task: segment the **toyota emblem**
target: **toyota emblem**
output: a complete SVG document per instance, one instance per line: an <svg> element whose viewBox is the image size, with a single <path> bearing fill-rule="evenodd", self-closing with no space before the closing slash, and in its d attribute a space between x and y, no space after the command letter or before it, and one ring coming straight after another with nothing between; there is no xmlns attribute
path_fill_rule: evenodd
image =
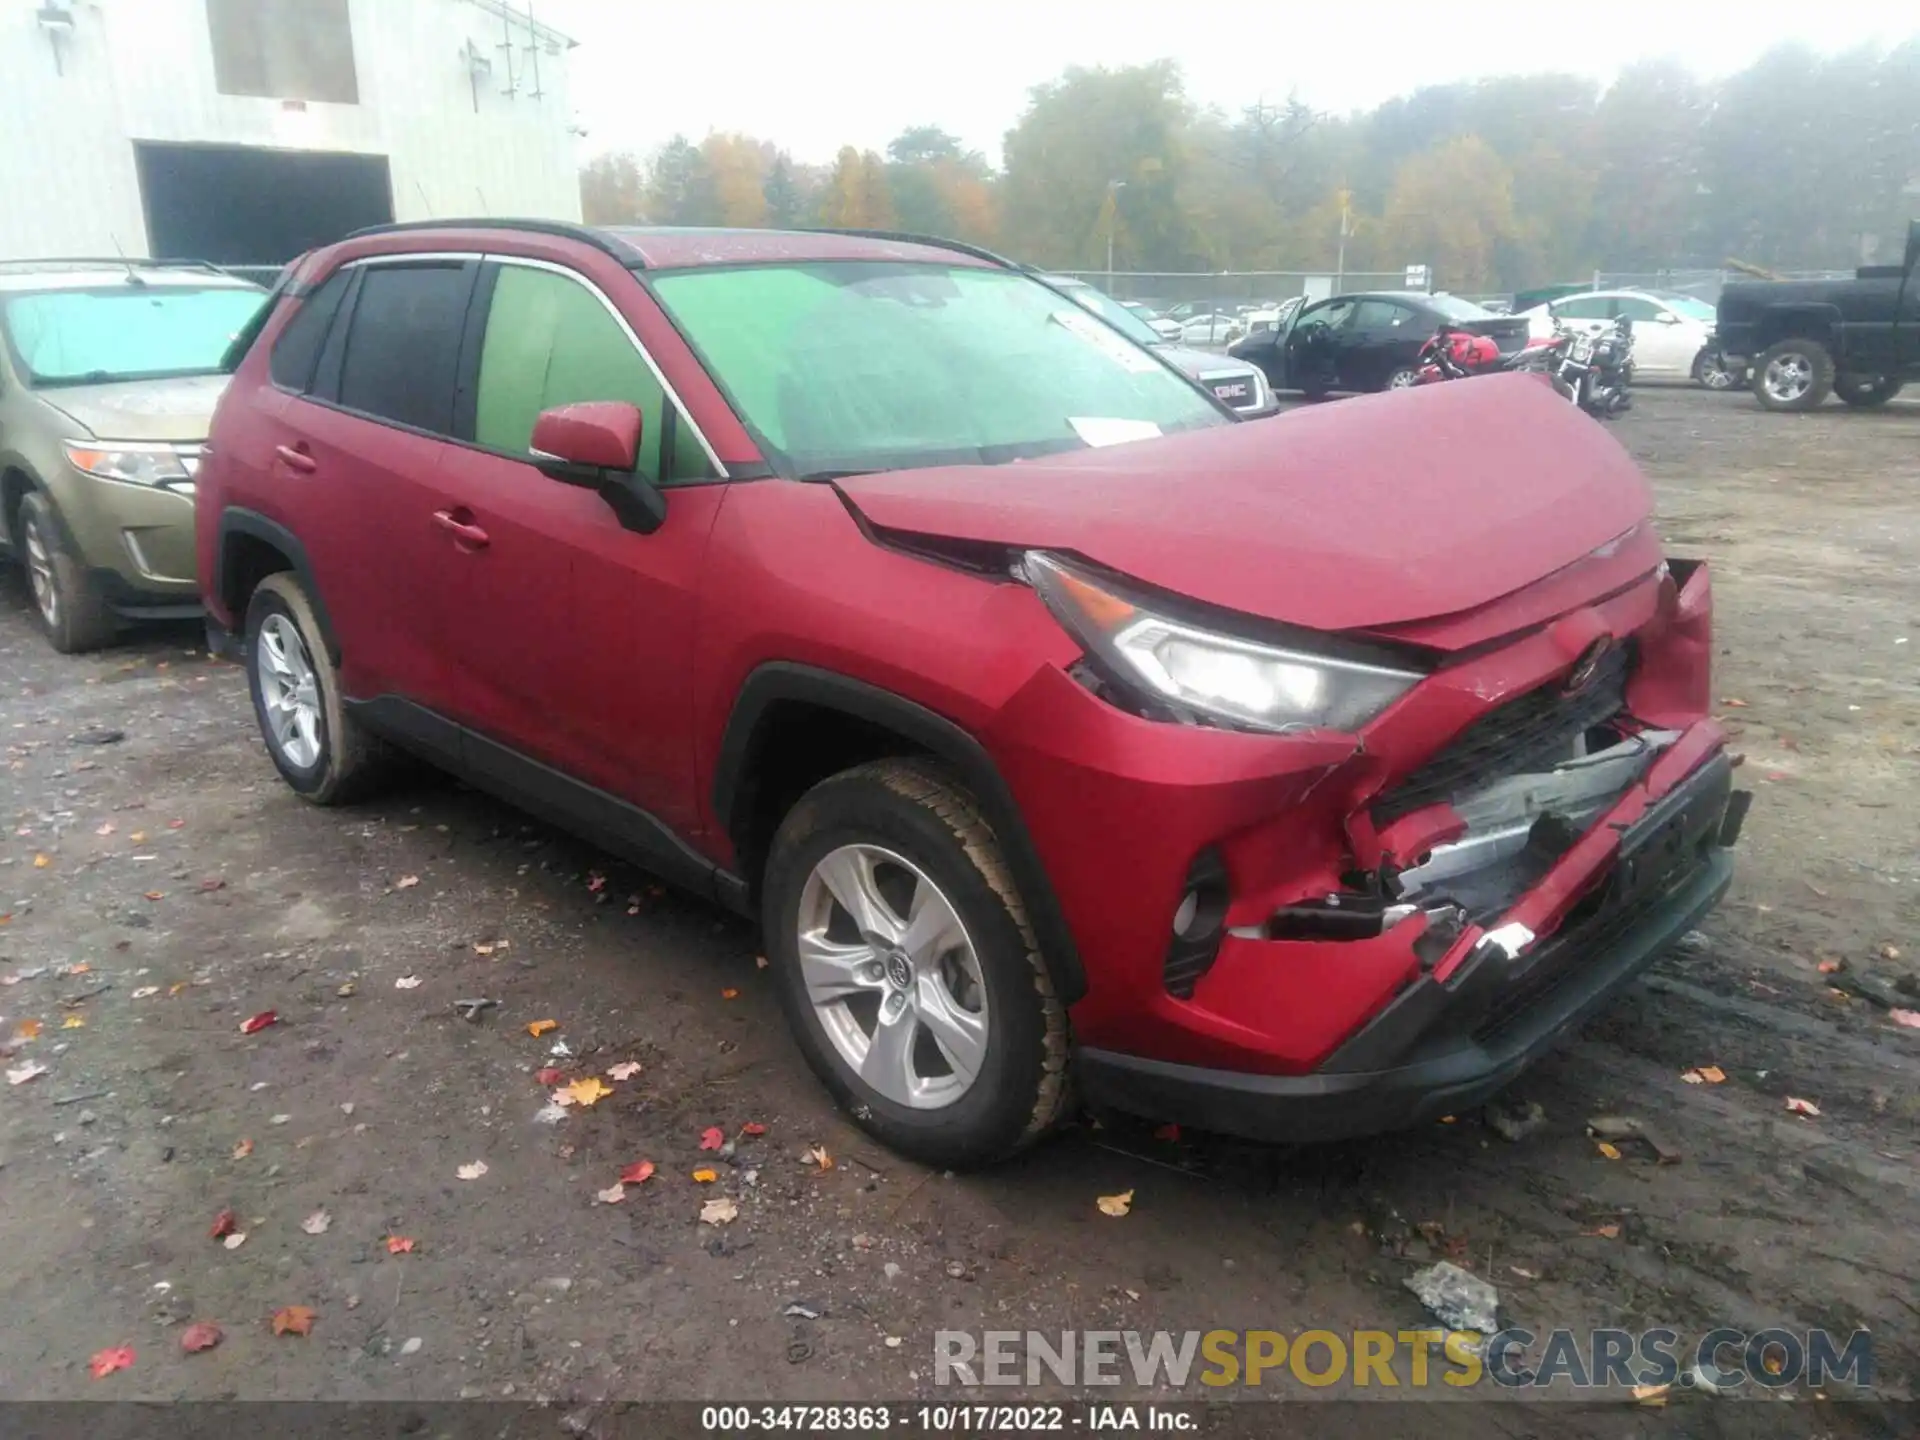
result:
<svg viewBox="0 0 1920 1440"><path fill-rule="evenodd" d="M1593 680L1603 660L1612 648L1613 636L1604 634L1587 645L1580 653L1567 675L1564 685L1566 693L1576 693L1586 688Z"/></svg>

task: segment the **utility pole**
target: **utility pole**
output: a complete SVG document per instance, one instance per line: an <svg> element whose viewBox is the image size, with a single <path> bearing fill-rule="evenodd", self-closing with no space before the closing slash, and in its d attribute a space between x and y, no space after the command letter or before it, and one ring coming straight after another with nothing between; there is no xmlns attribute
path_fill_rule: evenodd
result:
<svg viewBox="0 0 1920 1440"><path fill-rule="evenodd" d="M1114 286L1114 251L1118 192L1125 187L1126 182L1109 179L1105 207L1106 231L1106 292L1111 296Z"/></svg>
<svg viewBox="0 0 1920 1440"><path fill-rule="evenodd" d="M1341 293L1344 289L1344 270L1346 242L1350 232L1350 207L1351 191L1344 188L1337 193L1340 207L1339 224L1339 234L1336 265L1335 294Z"/></svg>

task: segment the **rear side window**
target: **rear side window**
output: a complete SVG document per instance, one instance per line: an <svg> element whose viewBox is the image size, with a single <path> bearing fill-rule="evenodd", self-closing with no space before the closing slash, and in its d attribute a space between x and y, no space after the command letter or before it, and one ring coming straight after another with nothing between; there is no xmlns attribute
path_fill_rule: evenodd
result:
<svg viewBox="0 0 1920 1440"><path fill-rule="evenodd" d="M346 340L338 391L339 404L359 412L436 433L452 434L458 351L474 267L463 263L371 265L363 273Z"/></svg>
<svg viewBox="0 0 1920 1440"><path fill-rule="evenodd" d="M704 478L712 473L689 424L672 412L662 386L622 326L596 292L580 281L549 271L508 264L498 270L480 354L473 427L477 444L517 455L527 454L536 417L546 408L592 401L623 401L636 405L642 413L642 440L638 472L650 480L661 480L661 456L666 450L667 479ZM670 416L674 433L669 441L662 431Z"/></svg>
<svg viewBox="0 0 1920 1440"><path fill-rule="evenodd" d="M350 281L350 271L337 271L321 287L299 303L299 308L276 340L269 361L270 376L274 384L300 393L311 388L320 351Z"/></svg>
<svg viewBox="0 0 1920 1440"><path fill-rule="evenodd" d="M1610 318L1612 313L1610 301L1605 297L1582 297L1553 303L1551 307L1552 313L1563 318L1596 320Z"/></svg>

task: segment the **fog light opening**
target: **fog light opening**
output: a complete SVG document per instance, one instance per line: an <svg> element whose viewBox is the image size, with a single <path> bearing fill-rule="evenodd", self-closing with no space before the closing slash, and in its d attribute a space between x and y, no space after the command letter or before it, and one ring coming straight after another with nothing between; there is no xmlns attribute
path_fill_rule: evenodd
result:
<svg viewBox="0 0 1920 1440"><path fill-rule="evenodd" d="M1210 849L1195 858L1186 877L1186 884L1171 917L1171 938L1164 964L1164 983L1169 992L1182 998L1190 997L1197 982L1213 964L1224 936L1230 896L1227 871L1218 852Z"/></svg>

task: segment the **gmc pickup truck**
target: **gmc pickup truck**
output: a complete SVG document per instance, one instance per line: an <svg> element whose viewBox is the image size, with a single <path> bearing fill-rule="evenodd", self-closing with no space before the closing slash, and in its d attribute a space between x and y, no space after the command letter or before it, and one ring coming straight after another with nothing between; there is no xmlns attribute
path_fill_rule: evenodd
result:
<svg viewBox="0 0 1920 1440"><path fill-rule="evenodd" d="M1717 345L1730 367L1747 366L1754 395L1769 410L1802 411L1818 407L1831 392L1851 407L1870 408L1886 404L1910 381L1920 378L1920 222L1911 221L1902 265L1860 268L1853 279L1836 281L1760 281L1728 284L1718 298Z"/></svg>

